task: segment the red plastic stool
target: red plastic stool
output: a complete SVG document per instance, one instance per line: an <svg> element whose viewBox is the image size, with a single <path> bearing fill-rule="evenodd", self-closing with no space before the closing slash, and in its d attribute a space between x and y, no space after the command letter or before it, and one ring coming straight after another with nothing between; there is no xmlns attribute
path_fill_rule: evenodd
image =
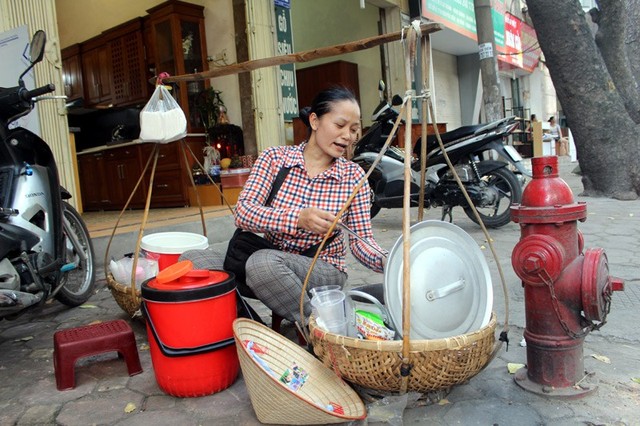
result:
<svg viewBox="0 0 640 426"><path fill-rule="evenodd" d="M62 390L73 389L75 385L74 369L76 361L80 358L113 351L117 351L126 361L128 372L130 376L143 372L139 358L134 333L128 323L123 320L115 320L97 324L61 330L54 332L54 366L57 389Z"/></svg>

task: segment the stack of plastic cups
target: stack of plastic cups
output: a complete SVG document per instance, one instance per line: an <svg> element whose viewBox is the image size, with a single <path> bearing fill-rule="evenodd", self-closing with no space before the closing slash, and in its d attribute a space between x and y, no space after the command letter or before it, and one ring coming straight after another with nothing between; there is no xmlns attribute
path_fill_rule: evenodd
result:
<svg viewBox="0 0 640 426"><path fill-rule="evenodd" d="M327 290L315 289L311 300L311 304L315 315L316 311L319 326L334 334L347 335L347 321L345 309L345 293L338 289L331 289Z"/></svg>

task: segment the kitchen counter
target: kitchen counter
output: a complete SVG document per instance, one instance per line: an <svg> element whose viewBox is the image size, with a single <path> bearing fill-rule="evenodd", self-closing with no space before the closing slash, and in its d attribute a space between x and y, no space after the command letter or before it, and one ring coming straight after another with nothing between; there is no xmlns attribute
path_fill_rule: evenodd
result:
<svg viewBox="0 0 640 426"><path fill-rule="evenodd" d="M140 139L135 139L130 141L124 141L121 143L116 143L108 145L103 145L83 150L77 153L78 157L79 156L86 154L94 153L103 151L111 149L123 147L144 143L148 143L149 142L144 142Z"/></svg>
<svg viewBox="0 0 640 426"><path fill-rule="evenodd" d="M146 142L141 139L134 139L129 141L123 141L120 143L107 144L91 148L85 149L77 153L78 157L79 156L86 154L94 153L116 148L124 147L138 144L151 143L155 142ZM193 137L203 137L207 135L203 133L190 133L186 135L186 138Z"/></svg>

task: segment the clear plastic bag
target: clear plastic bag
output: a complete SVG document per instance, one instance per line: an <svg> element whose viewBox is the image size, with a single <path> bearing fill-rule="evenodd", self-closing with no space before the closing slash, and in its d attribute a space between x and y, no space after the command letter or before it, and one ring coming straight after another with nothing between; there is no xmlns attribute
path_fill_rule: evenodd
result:
<svg viewBox="0 0 640 426"><path fill-rule="evenodd" d="M125 257L117 261L113 260L110 261L109 268L115 280L120 283L127 283L131 282L131 275L134 259L129 257ZM138 286L142 284L147 279L155 277L158 273L158 260L148 259L140 257L136 267L136 274L135 279Z"/></svg>
<svg viewBox="0 0 640 426"><path fill-rule="evenodd" d="M140 139L146 142L167 143L184 138L187 132L187 124L186 117L179 105L164 85L158 84L150 99L140 113Z"/></svg>

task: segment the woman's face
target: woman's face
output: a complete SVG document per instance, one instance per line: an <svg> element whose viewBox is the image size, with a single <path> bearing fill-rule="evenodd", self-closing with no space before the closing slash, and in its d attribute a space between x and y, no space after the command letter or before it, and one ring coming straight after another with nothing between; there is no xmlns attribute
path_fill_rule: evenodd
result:
<svg viewBox="0 0 640 426"><path fill-rule="evenodd" d="M319 117L314 112L310 116L310 122L318 147L326 154L334 158L342 156L350 145L356 140L360 127L360 109L357 103L350 100L336 101L332 106L331 111Z"/></svg>

